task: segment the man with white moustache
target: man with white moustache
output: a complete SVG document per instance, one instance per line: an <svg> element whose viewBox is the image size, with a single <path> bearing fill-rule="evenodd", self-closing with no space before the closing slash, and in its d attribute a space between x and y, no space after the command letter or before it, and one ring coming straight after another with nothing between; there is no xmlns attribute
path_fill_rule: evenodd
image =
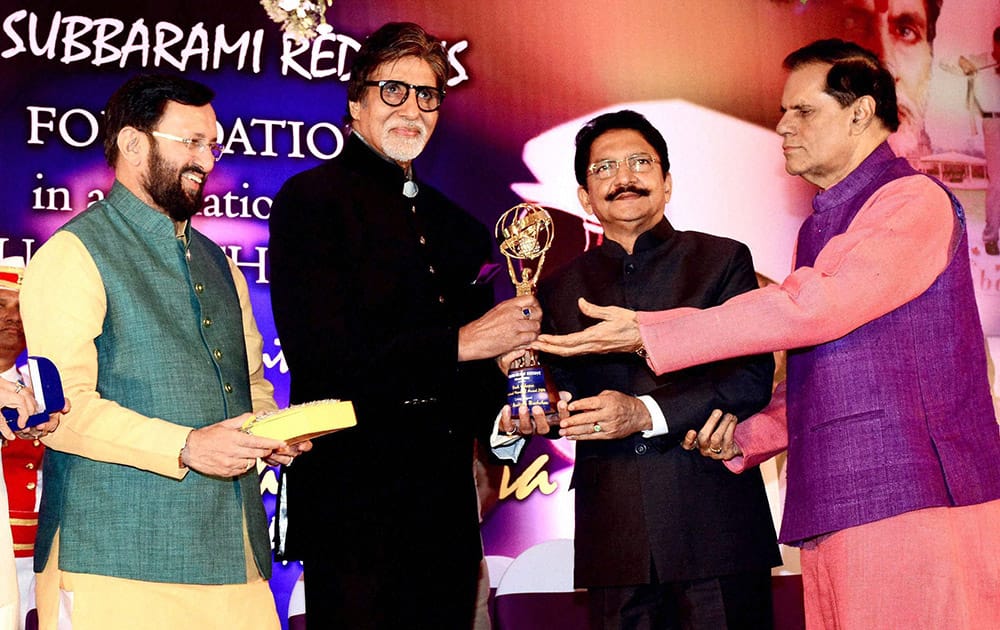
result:
<svg viewBox="0 0 1000 630"><path fill-rule="evenodd" d="M441 42L414 23L389 23L368 37L355 57L347 92L351 132L339 157L289 179L275 198L270 221L271 293L274 316L291 377L291 402L340 397L354 402L357 427L317 439L314 452L282 470L281 496L287 497L287 530L280 528L278 547L286 559L303 560L307 625L311 628L471 628L482 551L475 484L470 469L477 430L484 437L503 398L504 378L492 359L529 343L538 334L541 311L533 296L514 297L493 307L491 240L485 227L414 174L413 163L433 133L445 95L447 57Z"/></svg>

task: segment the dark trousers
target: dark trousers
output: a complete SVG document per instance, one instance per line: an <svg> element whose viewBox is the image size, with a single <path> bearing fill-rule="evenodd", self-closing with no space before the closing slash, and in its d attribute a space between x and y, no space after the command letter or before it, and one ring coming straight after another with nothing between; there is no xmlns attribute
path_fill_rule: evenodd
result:
<svg viewBox="0 0 1000 630"><path fill-rule="evenodd" d="M342 559L327 559L304 562L306 629L311 630L438 630L471 628L476 598L479 565L457 566L446 561L436 566L415 566L405 557L399 557L394 564L377 566L373 563L361 564Z"/></svg>
<svg viewBox="0 0 1000 630"><path fill-rule="evenodd" d="M692 581L659 583L627 587L589 588L590 630L764 630L773 628L773 615L770 570Z"/></svg>

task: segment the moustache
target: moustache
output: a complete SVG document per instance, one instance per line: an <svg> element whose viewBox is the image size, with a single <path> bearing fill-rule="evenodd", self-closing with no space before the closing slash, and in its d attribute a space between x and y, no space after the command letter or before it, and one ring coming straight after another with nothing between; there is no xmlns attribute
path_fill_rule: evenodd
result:
<svg viewBox="0 0 1000 630"><path fill-rule="evenodd" d="M397 126L410 131L417 131L423 137L426 133L426 127L421 123L417 121L409 121L403 124Z"/></svg>
<svg viewBox="0 0 1000 630"><path fill-rule="evenodd" d="M605 197L605 201L612 201L620 195L627 193L632 193L642 197L648 197L652 192L648 189L639 187L632 185L627 185L611 190Z"/></svg>

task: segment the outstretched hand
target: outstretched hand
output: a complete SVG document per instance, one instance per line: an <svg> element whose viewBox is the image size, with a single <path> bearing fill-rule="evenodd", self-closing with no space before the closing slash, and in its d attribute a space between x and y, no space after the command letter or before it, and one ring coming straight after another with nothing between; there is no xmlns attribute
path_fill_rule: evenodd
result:
<svg viewBox="0 0 1000 630"><path fill-rule="evenodd" d="M718 460L728 461L742 454L740 447L735 441L734 436L738 418L730 414L717 409L712 412L700 431L689 430L681 444L685 450L693 450L697 447L703 456Z"/></svg>
<svg viewBox="0 0 1000 630"><path fill-rule="evenodd" d="M613 306L599 306L592 304L583 298L579 298L578 303L581 312L588 317L602 321L579 332L563 335L542 334L529 346L533 349L560 356L573 356L585 354L602 354L618 352L635 352L642 347L636 312L625 308Z"/></svg>

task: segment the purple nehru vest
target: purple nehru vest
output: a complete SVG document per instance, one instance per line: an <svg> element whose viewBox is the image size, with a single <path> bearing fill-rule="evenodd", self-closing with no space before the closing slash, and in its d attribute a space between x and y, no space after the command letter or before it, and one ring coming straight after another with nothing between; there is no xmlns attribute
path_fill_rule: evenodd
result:
<svg viewBox="0 0 1000 630"><path fill-rule="evenodd" d="M787 496L780 539L787 544L926 507L968 505L1000 498L1000 436L989 391L984 341L973 290L964 214L959 201L949 194L963 232L948 266L925 292L908 303L832 342L788 352L788 449ZM810 266L831 237L844 233L857 212L877 190L893 180L919 174L883 142L855 171L814 200L814 211L799 231L796 266Z"/></svg>

